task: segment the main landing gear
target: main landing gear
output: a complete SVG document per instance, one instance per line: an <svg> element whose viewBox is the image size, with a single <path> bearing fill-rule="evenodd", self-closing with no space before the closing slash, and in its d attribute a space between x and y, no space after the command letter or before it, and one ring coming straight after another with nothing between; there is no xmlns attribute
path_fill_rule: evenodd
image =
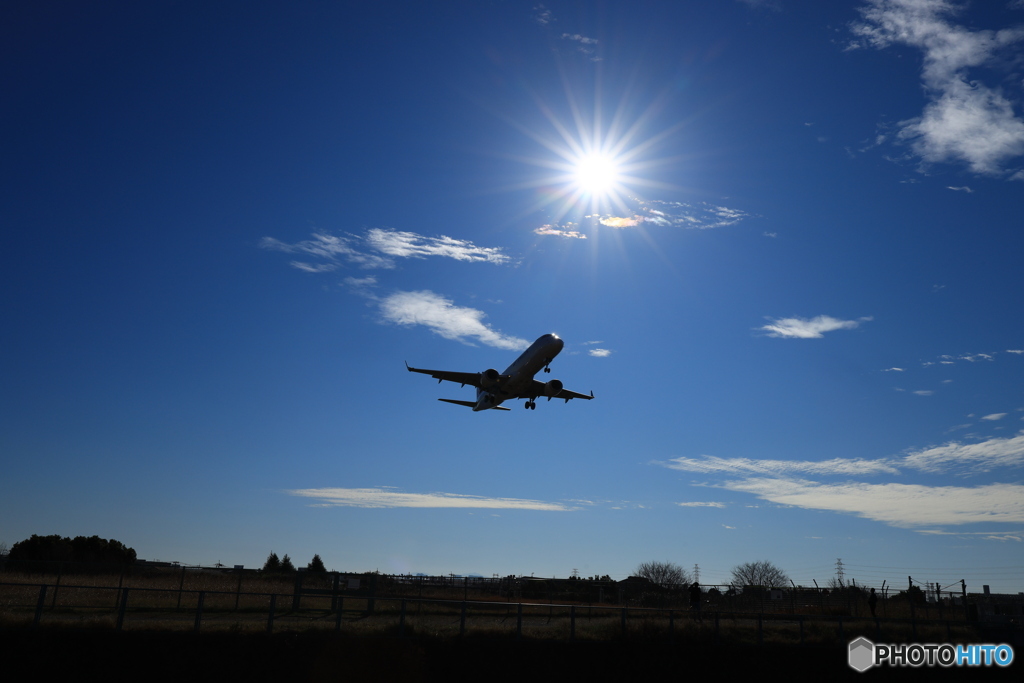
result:
<svg viewBox="0 0 1024 683"><path fill-rule="evenodd" d="M523 406L527 409L535 409L536 405L535 401L531 400L528 400Z"/></svg>

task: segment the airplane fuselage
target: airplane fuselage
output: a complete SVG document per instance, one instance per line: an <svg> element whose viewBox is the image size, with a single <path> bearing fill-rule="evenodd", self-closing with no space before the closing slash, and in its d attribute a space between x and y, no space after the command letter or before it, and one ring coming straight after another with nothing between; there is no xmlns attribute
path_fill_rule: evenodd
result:
<svg viewBox="0 0 1024 683"><path fill-rule="evenodd" d="M560 380L541 381L534 379L534 375L542 370L550 373L549 365L563 348L564 343L556 334L545 334L539 338L502 373L492 368L479 372L465 372L414 368L406 364L407 371L428 375L440 382L447 381L476 387L476 401L442 398L437 399L443 402L470 407L475 412L492 409L505 412L511 409L500 406L503 402L512 399L525 399L525 409L536 409L536 398L545 397L549 400L557 398L567 402L575 398L589 400L594 398L593 391L588 395L566 389Z"/></svg>
<svg viewBox="0 0 1024 683"><path fill-rule="evenodd" d="M549 333L540 337L509 366L502 375L510 378L502 384L492 387L478 387L477 392L477 401L473 411L487 410L499 405L507 398L515 398L524 393L533 382L534 375L548 365L560 352L564 346L564 341L554 334Z"/></svg>

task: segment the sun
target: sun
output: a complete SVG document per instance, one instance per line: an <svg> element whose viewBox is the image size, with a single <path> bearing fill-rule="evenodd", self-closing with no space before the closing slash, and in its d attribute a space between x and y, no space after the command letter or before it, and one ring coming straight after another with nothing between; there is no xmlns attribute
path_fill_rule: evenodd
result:
<svg viewBox="0 0 1024 683"><path fill-rule="evenodd" d="M619 187L621 175L620 166L614 157L608 154L598 152L586 154L576 160L572 170L572 183L587 196L598 200Z"/></svg>

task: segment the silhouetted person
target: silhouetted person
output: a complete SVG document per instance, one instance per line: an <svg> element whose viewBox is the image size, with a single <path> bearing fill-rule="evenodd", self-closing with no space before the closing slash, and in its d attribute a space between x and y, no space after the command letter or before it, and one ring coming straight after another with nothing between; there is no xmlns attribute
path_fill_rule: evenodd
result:
<svg viewBox="0 0 1024 683"><path fill-rule="evenodd" d="M695 581L688 589L690 598L690 606L691 612L694 612L699 619L700 617L700 612L702 593L698 582Z"/></svg>
<svg viewBox="0 0 1024 683"><path fill-rule="evenodd" d="M873 618L876 617L876 606L878 598L874 587L872 587L868 598L868 602L871 613Z"/></svg>

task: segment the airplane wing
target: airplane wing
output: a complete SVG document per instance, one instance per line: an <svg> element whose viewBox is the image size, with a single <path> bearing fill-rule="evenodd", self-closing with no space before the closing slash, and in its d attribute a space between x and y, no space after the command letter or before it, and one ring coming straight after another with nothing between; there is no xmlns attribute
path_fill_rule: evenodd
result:
<svg viewBox="0 0 1024 683"><path fill-rule="evenodd" d="M559 393L555 394L552 398L564 399L566 402L571 399L576 398L589 400L594 398L593 393L588 395L579 393L563 388ZM534 379L531 386L531 393L536 397L541 397L545 396L545 383Z"/></svg>
<svg viewBox="0 0 1024 683"><path fill-rule="evenodd" d="M450 399L439 398L438 401L448 402L449 403L466 406L471 408L476 406L476 403L469 401L465 401ZM504 411L509 411L511 409L499 406L494 406L490 409Z"/></svg>
<svg viewBox="0 0 1024 683"><path fill-rule="evenodd" d="M429 375L440 382L444 380L461 384L462 385L470 385L479 388L480 384L479 379L479 373L470 373L421 369L410 367L406 362L407 371L420 373Z"/></svg>

